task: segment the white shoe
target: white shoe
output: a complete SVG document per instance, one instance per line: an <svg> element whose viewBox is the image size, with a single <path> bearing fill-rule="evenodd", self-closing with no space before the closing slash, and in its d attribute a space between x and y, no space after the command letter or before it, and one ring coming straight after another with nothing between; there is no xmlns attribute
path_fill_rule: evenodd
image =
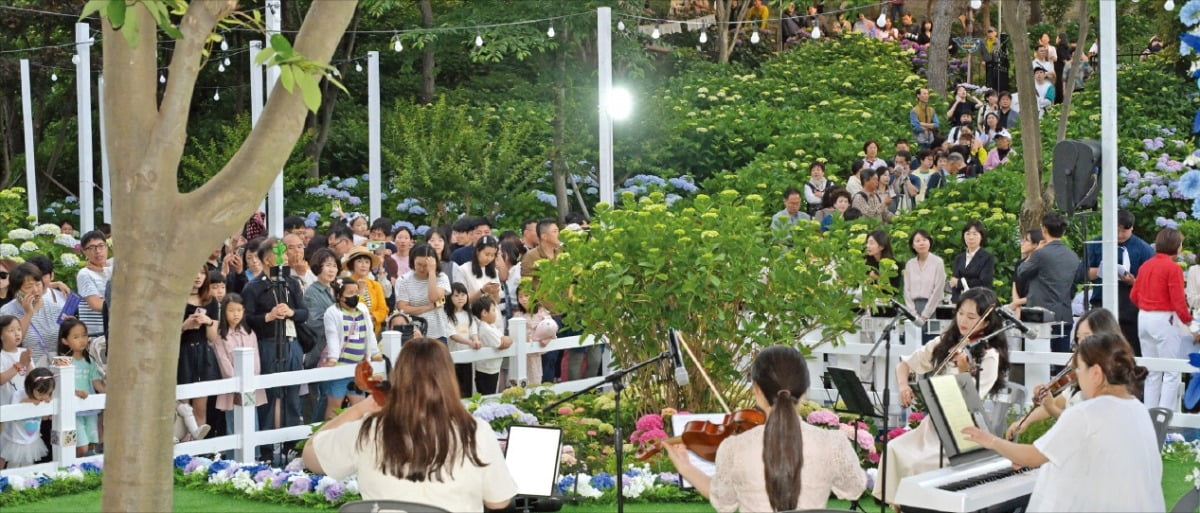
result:
<svg viewBox="0 0 1200 513"><path fill-rule="evenodd" d="M193 440L200 440L205 438L211 429L210 425L204 424L199 426L195 432L191 433Z"/></svg>

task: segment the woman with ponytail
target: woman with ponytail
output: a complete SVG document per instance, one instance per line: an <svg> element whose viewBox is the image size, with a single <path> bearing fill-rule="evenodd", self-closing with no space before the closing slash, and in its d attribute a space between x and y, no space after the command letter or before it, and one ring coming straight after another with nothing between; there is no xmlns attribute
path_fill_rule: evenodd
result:
<svg viewBox="0 0 1200 513"><path fill-rule="evenodd" d="M805 423L796 411L796 405L808 391L809 375L804 357L792 347L776 346L763 350L755 359L750 370L754 396L758 407L768 415L766 424L725 439L717 451L715 475L709 477L690 462L687 449L681 444L668 444L665 449L681 475L693 484L698 492L707 497L718 512L749 511L759 512L825 508L831 491L844 500L856 498L865 490L866 477L848 440L840 431L818 428Z"/></svg>
<svg viewBox="0 0 1200 513"><path fill-rule="evenodd" d="M1118 333L1098 333L1083 340L1076 351L1075 368L1085 401L1064 411L1060 419L1042 436L1032 444L1019 444L1006 441L978 428L968 427L962 431L969 439L1011 460L1014 465L1041 468L1026 511L1098 511L1157 512L1166 511L1161 487L1162 465L1154 427L1141 402L1129 392L1130 387L1146 377L1147 369L1135 364L1131 347Z"/></svg>

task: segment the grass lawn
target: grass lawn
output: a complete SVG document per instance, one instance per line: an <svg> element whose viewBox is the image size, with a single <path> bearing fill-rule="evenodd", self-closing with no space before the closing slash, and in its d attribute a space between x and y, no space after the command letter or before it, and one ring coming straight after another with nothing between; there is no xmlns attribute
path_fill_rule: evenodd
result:
<svg viewBox="0 0 1200 513"><path fill-rule="evenodd" d="M223 495L176 487L174 494L175 513L242 512L259 513L323 511L296 505L275 504L245 500ZM40 502L4 508L4 513L57 513L65 511L80 513L100 512L100 490L77 494L59 497ZM1163 473L1163 488L1168 510L1187 492L1189 485L1182 478L1189 470L1189 464L1180 462L1164 462ZM626 503L626 510L630 513L655 513L659 512L674 513L697 512L708 513L714 510L706 503ZM596 504L564 505L562 513L606 513L615 511L615 504ZM828 503L830 508L847 509L849 502L832 500ZM875 511L878 507L872 502L862 504L869 511Z"/></svg>

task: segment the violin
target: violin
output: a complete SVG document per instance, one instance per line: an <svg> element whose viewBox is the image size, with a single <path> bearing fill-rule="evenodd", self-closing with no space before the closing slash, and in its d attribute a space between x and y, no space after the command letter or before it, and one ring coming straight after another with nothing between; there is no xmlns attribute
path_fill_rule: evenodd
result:
<svg viewBox="0 0 1200 513"><path fill-rule="evenodd" d="M933 376L940 375L947 365L954 361L956 355L984 337L982 326L993 312L996 306L992 304L974 324L971 328L952 349L947 352L947 358L929 375Z"/></svg>
<svg viewBox="0 0 1200 513"><path fill-rule="evenodd" d="M356 366L354 380L355 386L367 393L382 407L387 401L387 391L389 384L387 377L390 373L391 369L391 364L390 359L385 356L381 355L385 365L385 372L382 376L376 375L370 359L363 359Z"/></svg>
<svg viewBox="0 0 1200 513"><path fill-rule="evenodd" d="M683 434L679 436L660 441L649 442L638 451L636 458L641 461L647 461L663 449L664 445L668 443L673 444L682 442L687 448L703 459L714 462L719 445L730 436L741 433L766 422L766 416L762 411L755 409L742 409L726 415L721 423L699 420L686 423Z"/></svg>
<svg viewBox="0 0 1200 513"><path fill-rule="evenodd" d="M1077 376L1073 365L1069 365L1060 371L1038 394L1033 399L1034 406L1038 406L1047 398L1051 398L1056 396L1063 390L1068 387L1075 385L1077 382Z"/></svg>

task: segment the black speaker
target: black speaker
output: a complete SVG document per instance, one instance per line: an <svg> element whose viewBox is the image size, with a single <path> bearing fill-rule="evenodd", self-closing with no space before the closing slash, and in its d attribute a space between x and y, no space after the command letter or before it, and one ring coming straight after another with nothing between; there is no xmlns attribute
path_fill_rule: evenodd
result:
<svg viewBox="0 0 1200 513"><path fill-rule="evenodd" d="M1097 197L1100 190L1100 170L1102 151L1100 142L1096 140L1065 140L1056 145L1053 154L1052 181L1055 191L1056 207L1069 215L1077 211L1095 209L1097 205Z"/></svg>

